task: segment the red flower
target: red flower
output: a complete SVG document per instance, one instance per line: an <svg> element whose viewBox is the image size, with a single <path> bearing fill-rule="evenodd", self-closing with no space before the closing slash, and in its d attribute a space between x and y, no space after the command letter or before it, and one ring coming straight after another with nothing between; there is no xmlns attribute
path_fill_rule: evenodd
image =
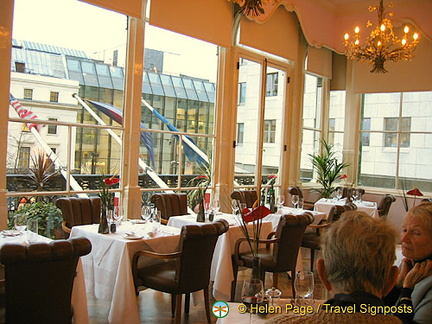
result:
<svg viewBox="0 0 432 324"><path fill-rule="evenodd" d="M269 174L268 179L276 179L277 177L277 175L270 175Z"/></svg>
<svg viewBox="0 0 432 324"><path fill-rule="evenodd" d="M200 175L195 178L196 179L207 179L207 176L205 175Z"/></svg>
<svg viewBox="0 0 432 324"><path fill-rule="evenodd" d="M116 184L120 182L120 179L118 178L106 178L103 180L106 185L110 186Z"/></svg>
<svg viewBox="0 0 432 324"><path fill-rule="evenodd" d="M345 174L339 177L340 180L348 178L347 177L347 175Z"/></svg>
<svg viewBox="0 0 432 324"><path fill-rule="evenodd" d="M414 188L414 189L407 191L408 196L409 195L418 196L423 196L423 195L419 189L418 188Z"/></svg>

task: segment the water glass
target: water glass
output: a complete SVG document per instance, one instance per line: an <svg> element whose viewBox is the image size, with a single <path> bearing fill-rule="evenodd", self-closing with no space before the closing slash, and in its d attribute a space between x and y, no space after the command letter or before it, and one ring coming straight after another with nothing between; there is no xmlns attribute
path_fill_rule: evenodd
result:
<svg viewBox="0 0 432 324"><path fill-rule="evenodd" d="M301 211L303 211L304 205L304 200L303 198L299 198L298 205L298 209Z"/></svg>
<svg viewBox="0 0 432 324"><path fill-rule="evenodd" d="M314 285L314 278L313 273L314 272L305 270L303 271L298 271L296 274L294 284L297 302L298 305L304 304L304 300L307 299L312 299L313 297Z"/></svg>
<svg viewBox="0 0 432 324"><path fill-rule="evenodd" d="M278 214L281 214L282 213L282 209L284 202L284 195L280 195L276 197L276 205L278 209L277 210Z"/></svg>
<svg viewBox="0 0 432 324"><path fill-rule="evenodd" d="M212 201L211 204L211 208L213 211L215 215L219 212L220 207L219 200L216 200L216 199Z"/></svg>
<svg viewBox="0 0 432 324"><path fill-rule="evenodd" d="M19 214L14 217L14 226L16 230L20 232L21 235L25 234L24 233L27 229L27 216L24 214Z"/></svg>
<svg viewBox="0 0 432 324"><path fill-rule="evenodd" d="M278 304L278 300L279 301L282 294L281 290L278 289L274 287L271 288L266 290L266 295L269 296L270 300L270 305L273 306L274 306L274 303Z"/></svg>
<svg viewBox="0 0 432 324"><path fill-rule="evenodd" d="M293 204L295 208L297 208L297 204L298 204L300 198L299 195L292 195L291 197L291 201Z"/></svg>
<svg viewBox="0 0 432 324"><path fill-rule="evenodd" d="M336 196L337 200L340 200L342 198L343 194L343 189L341 188L337 188L336 191Z"/></svg>
<svg viewBox="0 0 432 324"><path fill-rule="evenodd" d="M154 213L153 211L152 222L152 230L157 231L155 232L159 231L161 222L161 211L160 211L155 208Z"/></svg>
<svg viewBox="0 0 432 324"><path fill-rule="evenodd" d="M239 211L239 204L237 200L235 199L233 199L231 203L232 205L232 212L234 216L238 215Z"/></svg>
<svg viewBox="0 0 432 324"><path fill-rule="evenodd" d="M27 240L29 243L36 242L37 242L38 238L38 220L33 218L32 219L28 219L27 224Z"/></svg>

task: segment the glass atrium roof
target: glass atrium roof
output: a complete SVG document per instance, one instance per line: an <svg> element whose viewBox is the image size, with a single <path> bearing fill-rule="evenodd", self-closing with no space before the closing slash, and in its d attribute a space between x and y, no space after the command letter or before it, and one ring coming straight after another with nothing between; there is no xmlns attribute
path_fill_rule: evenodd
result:
<svg viewBox="0 0 432 324"><path fill-rule="evenodd" d="M121 67L108 65L100 61L90 59L86 54L82 51L25 41L14 40L13 41L11 70L14 72L21 72L67 79L76 80L81 85L120 90L124 89L124 69ZM185 99L195 100L207 102L214 102L215 98L215 85L209 81L186 76L174 76L151 72L144 71L142 93ZM21 70L24 65L24 71L20 70L17 64L21 64Z"/></svg>

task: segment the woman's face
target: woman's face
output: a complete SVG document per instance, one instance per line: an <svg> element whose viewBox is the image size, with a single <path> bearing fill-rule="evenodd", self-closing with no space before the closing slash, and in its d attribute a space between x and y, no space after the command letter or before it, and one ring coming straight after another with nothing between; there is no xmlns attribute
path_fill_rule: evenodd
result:
<svg viewBox="0 0 432 324"><path fill-rule="evenodd" d="M407 258L415 260L421 260L426 258L432 256L432 235L427 229L424 223L419 219L408 214L403 223L402 228L401 238L402 254Z"/></svg>

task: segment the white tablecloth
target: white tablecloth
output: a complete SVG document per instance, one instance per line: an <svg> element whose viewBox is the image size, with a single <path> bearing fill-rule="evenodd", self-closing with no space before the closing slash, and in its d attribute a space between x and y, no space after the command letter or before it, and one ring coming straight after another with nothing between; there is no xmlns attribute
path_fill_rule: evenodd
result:
<svg viewBox="0 0 432 324"><path fill-rule="evenodd" d="M216 300L222 300L227 301L230 299L231 287L231 283L234 279L234 275L232 267L232 255L234 254L235 244L238 239L244 237L244 235L241 229L237 224L233 215L227 214L217 214L214 219L226 219L230 225L229 231L221 235L216 244L212 262L210 279L214 281L213 288L213 295ZM181 227L187 225L196 223L196 215L186 215L184 216L169 217L168 226ZM262 224L262 229L260 234L260 238L266 238L269 233L273 231L273 226L271 221L264 221ZM243 243L240 251L244 252L249 248L247 244Z"/></svg>
<svg viewBox="0 0 432 324"><path fill-rule="evenodd" d="M116 234L101 234L97 233L98 225L73 226L71 233L71 237L86 237L92 242L92 250L89 255L82 257L83 266L87 292L96 298L106 300L111 303L108 318L108 323L140 323L139 313L133 280L131 263L134 253L142 249L164 253L174 252L178 245L179 235L179 229L165 226L162 227L163 232L159 232L152 238L146 237L145 225L133 225L128 222L124 222L117 230ZM135 232L137 236L145 235L143 239L131 240L125 238L125 232Z"/></svg>
<svg viewBox="0 0 432 324"><path fill-rule="evenodd" d="M88 324L89 322L86 292L82 263L80 258L77 265L76 272L76 276L74 280L72 294L71 303L73 307L74 311L74 323L79 324ZM27 244L24 236L10 237L3 237L0 234L0 247L5 243L12 243ZM47 243L53 240L42 236L38 236L37 242L43 242Z"/></svg>
<svg viewBox="0 0 432 324"><path fill-rule="evenodd" d="M314 210L320 212L325 212L327 215L333 205L338 205L342 206L346 204L346 200L345 199L341 199L341 200L321 198L321 199L316 202L314 206ZM358 202L360 201L355 201L357 202L353 202L357 205L357 208L359 211L363 211L372 216L373 217L379 217L377 206L378 205L374 202L364 201Z"/></svg>

